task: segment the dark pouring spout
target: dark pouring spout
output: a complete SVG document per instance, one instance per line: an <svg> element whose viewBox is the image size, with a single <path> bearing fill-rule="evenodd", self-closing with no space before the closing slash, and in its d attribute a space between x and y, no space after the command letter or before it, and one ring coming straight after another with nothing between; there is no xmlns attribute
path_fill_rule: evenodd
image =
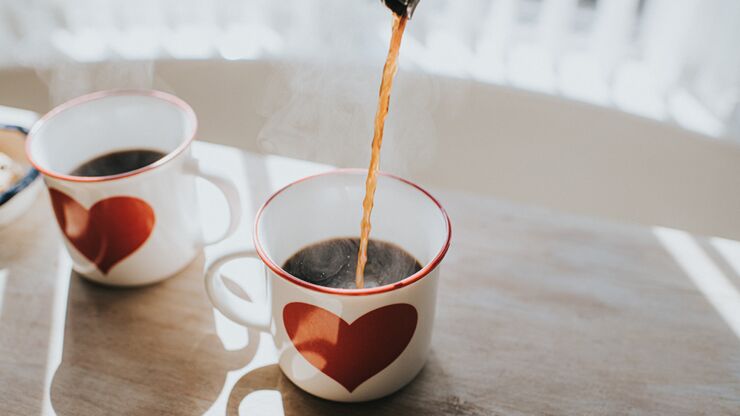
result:
<svg viewBox="0 0 740 416"><path fill-rule="evenodd" d="M385 5L397 15L411 19L413 13L420 0L381 0Z"/></svg>

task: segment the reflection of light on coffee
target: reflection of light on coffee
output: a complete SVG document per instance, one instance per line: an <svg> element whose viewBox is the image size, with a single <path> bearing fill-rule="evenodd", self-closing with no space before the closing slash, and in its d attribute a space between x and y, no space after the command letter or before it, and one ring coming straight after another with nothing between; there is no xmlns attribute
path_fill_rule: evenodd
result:
<svg viewBox="0 0 740 416"><path fill-rule="evenodd" d="M64 247L60 247L58 258L58 274L55 280L53 304L51 309L50 330L48 349L47 354L43 401L42 406L42 415L56 415L51 405L50 393L51 385L54 375L61 362L63 347L66 310L69 288L70 274L72 263L67 251Z"/></svg>
<svg viewBox="0 0 740 416"><path fill-rule="evenodd" d="M697 243L691 235L683 231L659 227L654 227L653 232L661 243L700 291L740 339L740 293L737 289Z"/></svg>

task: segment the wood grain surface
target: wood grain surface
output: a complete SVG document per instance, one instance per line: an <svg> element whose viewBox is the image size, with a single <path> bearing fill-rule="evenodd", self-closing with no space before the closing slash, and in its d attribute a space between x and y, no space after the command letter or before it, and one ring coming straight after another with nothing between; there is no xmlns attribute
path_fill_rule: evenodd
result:
<svg viewBox="0 0 740 416"><path fill-rule="evenodd" d="M298 390L279 371L270 337L243 329L214 312L204 292L203 273L216 259L231 251L251 248L250 224L242 224L238 234L218 246L208 247L186 270L160 284L134 289L116 289L90 283L71 271L45 193L21 220L0 232L0 415L114 415L252 414L259 411L289 415L364 414L473 415L612 415L617 414L740 415L740 339L733 329L740 317L726 314L740 305L716 309L733 301L732 293L704 291L696 282L722 275L735 291L740 287L740 271L707 238L674 232L716 267L704 276L676 261L676 251L651 228L606 222L454 191L431 189L448 210L453 224L453 244L442 266L438 308L432 350L426 367L410 385L390 397L364 404L337 404L315 398ZM220 146L197 143L196 153L203 163L232 176L241 188L245 215L249 219L266 195L291 180L328 167L283 158L259 156ZM253 295L260 265L239 260L222 271L247 293ZM223 207L216 202L205 204L205 228L218 228Z"/></svg>

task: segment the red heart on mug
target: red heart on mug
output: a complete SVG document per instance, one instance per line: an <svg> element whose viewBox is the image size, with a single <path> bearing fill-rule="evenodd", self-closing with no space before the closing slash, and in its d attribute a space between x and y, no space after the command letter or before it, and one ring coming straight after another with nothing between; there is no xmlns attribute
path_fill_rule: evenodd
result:
<svg viewBox="0 0 740 416"><path fill-rule="evenodd" d="M352 392L361 384L388 366L403 352L410 341L416 329L418 316L416 309L410 304L395 304L382 307L369 312L349 324L338 316L322 308L310 304L295 302L284 306L283 319L286 330L295 347L308 362Z"/></svg>
<svg viewBox="0 0 740 416"><path fill-rule="evenodd" d="M115 265L138 249L147 240L153 229L155 221L154 211L146 202L138 198L123 196L112 197L98 201L88 210L71 197L51 187L49 190L54 211L61 230L76 249L92 262L105 274Z"/></svg>

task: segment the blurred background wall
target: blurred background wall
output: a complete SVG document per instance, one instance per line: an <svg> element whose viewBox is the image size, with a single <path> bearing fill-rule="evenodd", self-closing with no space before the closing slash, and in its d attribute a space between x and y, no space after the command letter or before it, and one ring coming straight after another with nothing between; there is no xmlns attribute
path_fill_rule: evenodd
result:
<svg viewBox="0 0 740 416"><path fill-rule="evenodd" d="M714 137L740 141L740 2L736 0L422 0L407 34L402 53L403 69L499 84L570 98L670 123ZM375 0L0 0L0 68L18 67L35 68L49 83L56 83L52 104L83 91L79 85L64 86L70 64L121 61L142 63L137 72L125 76L146 77L150 60L238 60L302 58L317 61L331 59L353 63L382 62L389 35L388 12Z"/></svg>
<svg viewBox="0 0 740 416"><path fill-rule="evenodd" d="M405 34L385 136L381 168L430 185L475 192L580 213L740 239L740 41L740 0L422 0ZM343 166L367 166L380 73L390 38L390 12L375 0L0 0L0 105L26 108L42 113L65 100L95 90L126 87L153 88L174 93L189 102L199 115L199 139L251 150Z"/></svg>

